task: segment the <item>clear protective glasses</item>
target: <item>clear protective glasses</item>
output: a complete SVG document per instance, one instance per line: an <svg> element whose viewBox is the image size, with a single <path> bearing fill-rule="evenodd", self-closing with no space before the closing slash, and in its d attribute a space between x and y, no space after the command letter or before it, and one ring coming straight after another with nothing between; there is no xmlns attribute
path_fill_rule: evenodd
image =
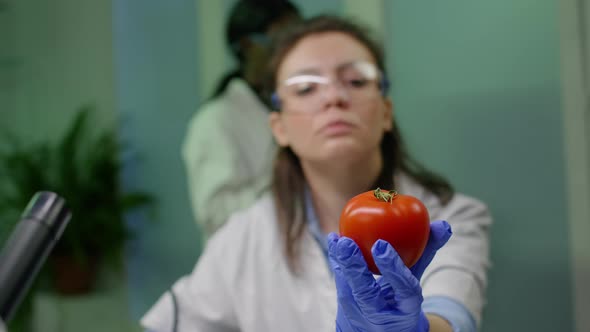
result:
<svg viewBox="0 0 590 332"><path fill-rule="evenodd" d="M351 102L359 102L385 94L388 87L388 82L378 68L372 63L365 61L356 61L336 67L334 78L319 74L313 70L304 70L288 78L279 84L276 91L272 97L273 106L277 110L283 107L287 107L291 110L298 112L314 112L320 109L325 101L332 84L338 91L338 93Z"/></svg>

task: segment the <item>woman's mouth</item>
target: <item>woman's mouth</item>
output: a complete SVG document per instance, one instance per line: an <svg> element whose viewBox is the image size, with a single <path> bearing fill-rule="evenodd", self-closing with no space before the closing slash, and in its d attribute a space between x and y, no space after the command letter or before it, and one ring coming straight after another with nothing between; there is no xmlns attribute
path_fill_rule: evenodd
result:
<svg viewBox="0 0 590 332"><path fill-rule="evenodd" d="M322 127L322 132L330 136L334 136L346 134L350 132L354 127L351 123L345 121L337 120L339 121L334 121L329 123Z"/></svg>

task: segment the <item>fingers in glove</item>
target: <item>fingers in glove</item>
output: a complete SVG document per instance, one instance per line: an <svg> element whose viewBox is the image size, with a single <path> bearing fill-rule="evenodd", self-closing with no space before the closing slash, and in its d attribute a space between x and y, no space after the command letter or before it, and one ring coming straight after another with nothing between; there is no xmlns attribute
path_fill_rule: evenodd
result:
<svg viewBox="0 0 590 332"><path fill-rule="evenodd" d="M397 302L400 312L411 314L421 310L422 296L422 291L418 280L406 266L399 255L389 243L383 240L379 240L372 246L372 253L376 264L382 274L383 282L389 284L395 294L395 298Z"/></svg>
<svg viewBox="0 0 590 332"><path fill-rule="evenodd" d="M328 248L330 257L338 266L335 272L335 276L337 276L336 272L340 273L341 278L347 282L356 303L364 315L370 315L379 311L383 306L382 300L379 295L380 286L376 282L371 272L370 272L359 248L352 239L345 237L341 237L337 240L329 242Z"/></svg>
<svg viewBox="0 0 590 332"><path fill-rule="evenodd" d="M360 311L352 293L352 290L348 284L337 261L332 257L334 256L330 254L328 258L330 267L334 275L339 307L347 317L352 317L360 315ZM338 235L331 233L328 236L328 247L329 251L335 250L336 243L338 242Z"/></svg>
<svg viewBox="0 0 590 332"><path fill-rule="evenodd" d="M424 251L421 257L416 264L412 266L411 270L414 276L419 280L421 279L423 273L426 268L430 263L434 257L436 253L450 238L452 234L451 226L445 221L435 221L430 224L430 236Z"/></svg>

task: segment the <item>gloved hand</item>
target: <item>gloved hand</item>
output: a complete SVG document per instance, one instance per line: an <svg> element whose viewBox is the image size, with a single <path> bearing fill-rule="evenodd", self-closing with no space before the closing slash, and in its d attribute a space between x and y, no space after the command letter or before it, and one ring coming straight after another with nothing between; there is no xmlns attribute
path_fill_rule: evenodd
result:
<svg viewBox="0 0 590 332"><path fill-rule="evenodd" d="M330 265L335 277L338 302L338 311L336 321L336 332L368 332L387 331L410 332L425 332L429 330L429 323L421 307L423 300L421 287L419 281L424 271L433 258L437 250L441 248L448 240L452 234L450 226L446 221L436 221L431 223L431 230L429 239L422 256L412 268L408 269L392 246L387 241L379 240L372 246L372 252L375 262L382 274L380 278L376 280L370 272L359 248L354 241L346 237L340 237L332 232L328 237L328 245Z"/></svg>

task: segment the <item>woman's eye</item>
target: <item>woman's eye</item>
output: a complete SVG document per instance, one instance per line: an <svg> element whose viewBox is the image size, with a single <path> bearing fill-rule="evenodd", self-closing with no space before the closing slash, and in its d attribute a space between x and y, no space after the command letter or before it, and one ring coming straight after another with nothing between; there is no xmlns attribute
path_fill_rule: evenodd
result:
<svg viewBox="0 0 590 332"><path fill-rule="evenodd" d="M313 83L299 83L301 84L296 84L294 87L294 94L298 96L305 96L310 94L314 92L317 88L317 84Z"/></svg>
<svg viewBox="0 0 590 332"><path fill-rule="evenodd" d="M368 80L364 78L353 78L347 80L347 84L349 87L356 88L360 88L364 87L368 84Z"/></svg>

